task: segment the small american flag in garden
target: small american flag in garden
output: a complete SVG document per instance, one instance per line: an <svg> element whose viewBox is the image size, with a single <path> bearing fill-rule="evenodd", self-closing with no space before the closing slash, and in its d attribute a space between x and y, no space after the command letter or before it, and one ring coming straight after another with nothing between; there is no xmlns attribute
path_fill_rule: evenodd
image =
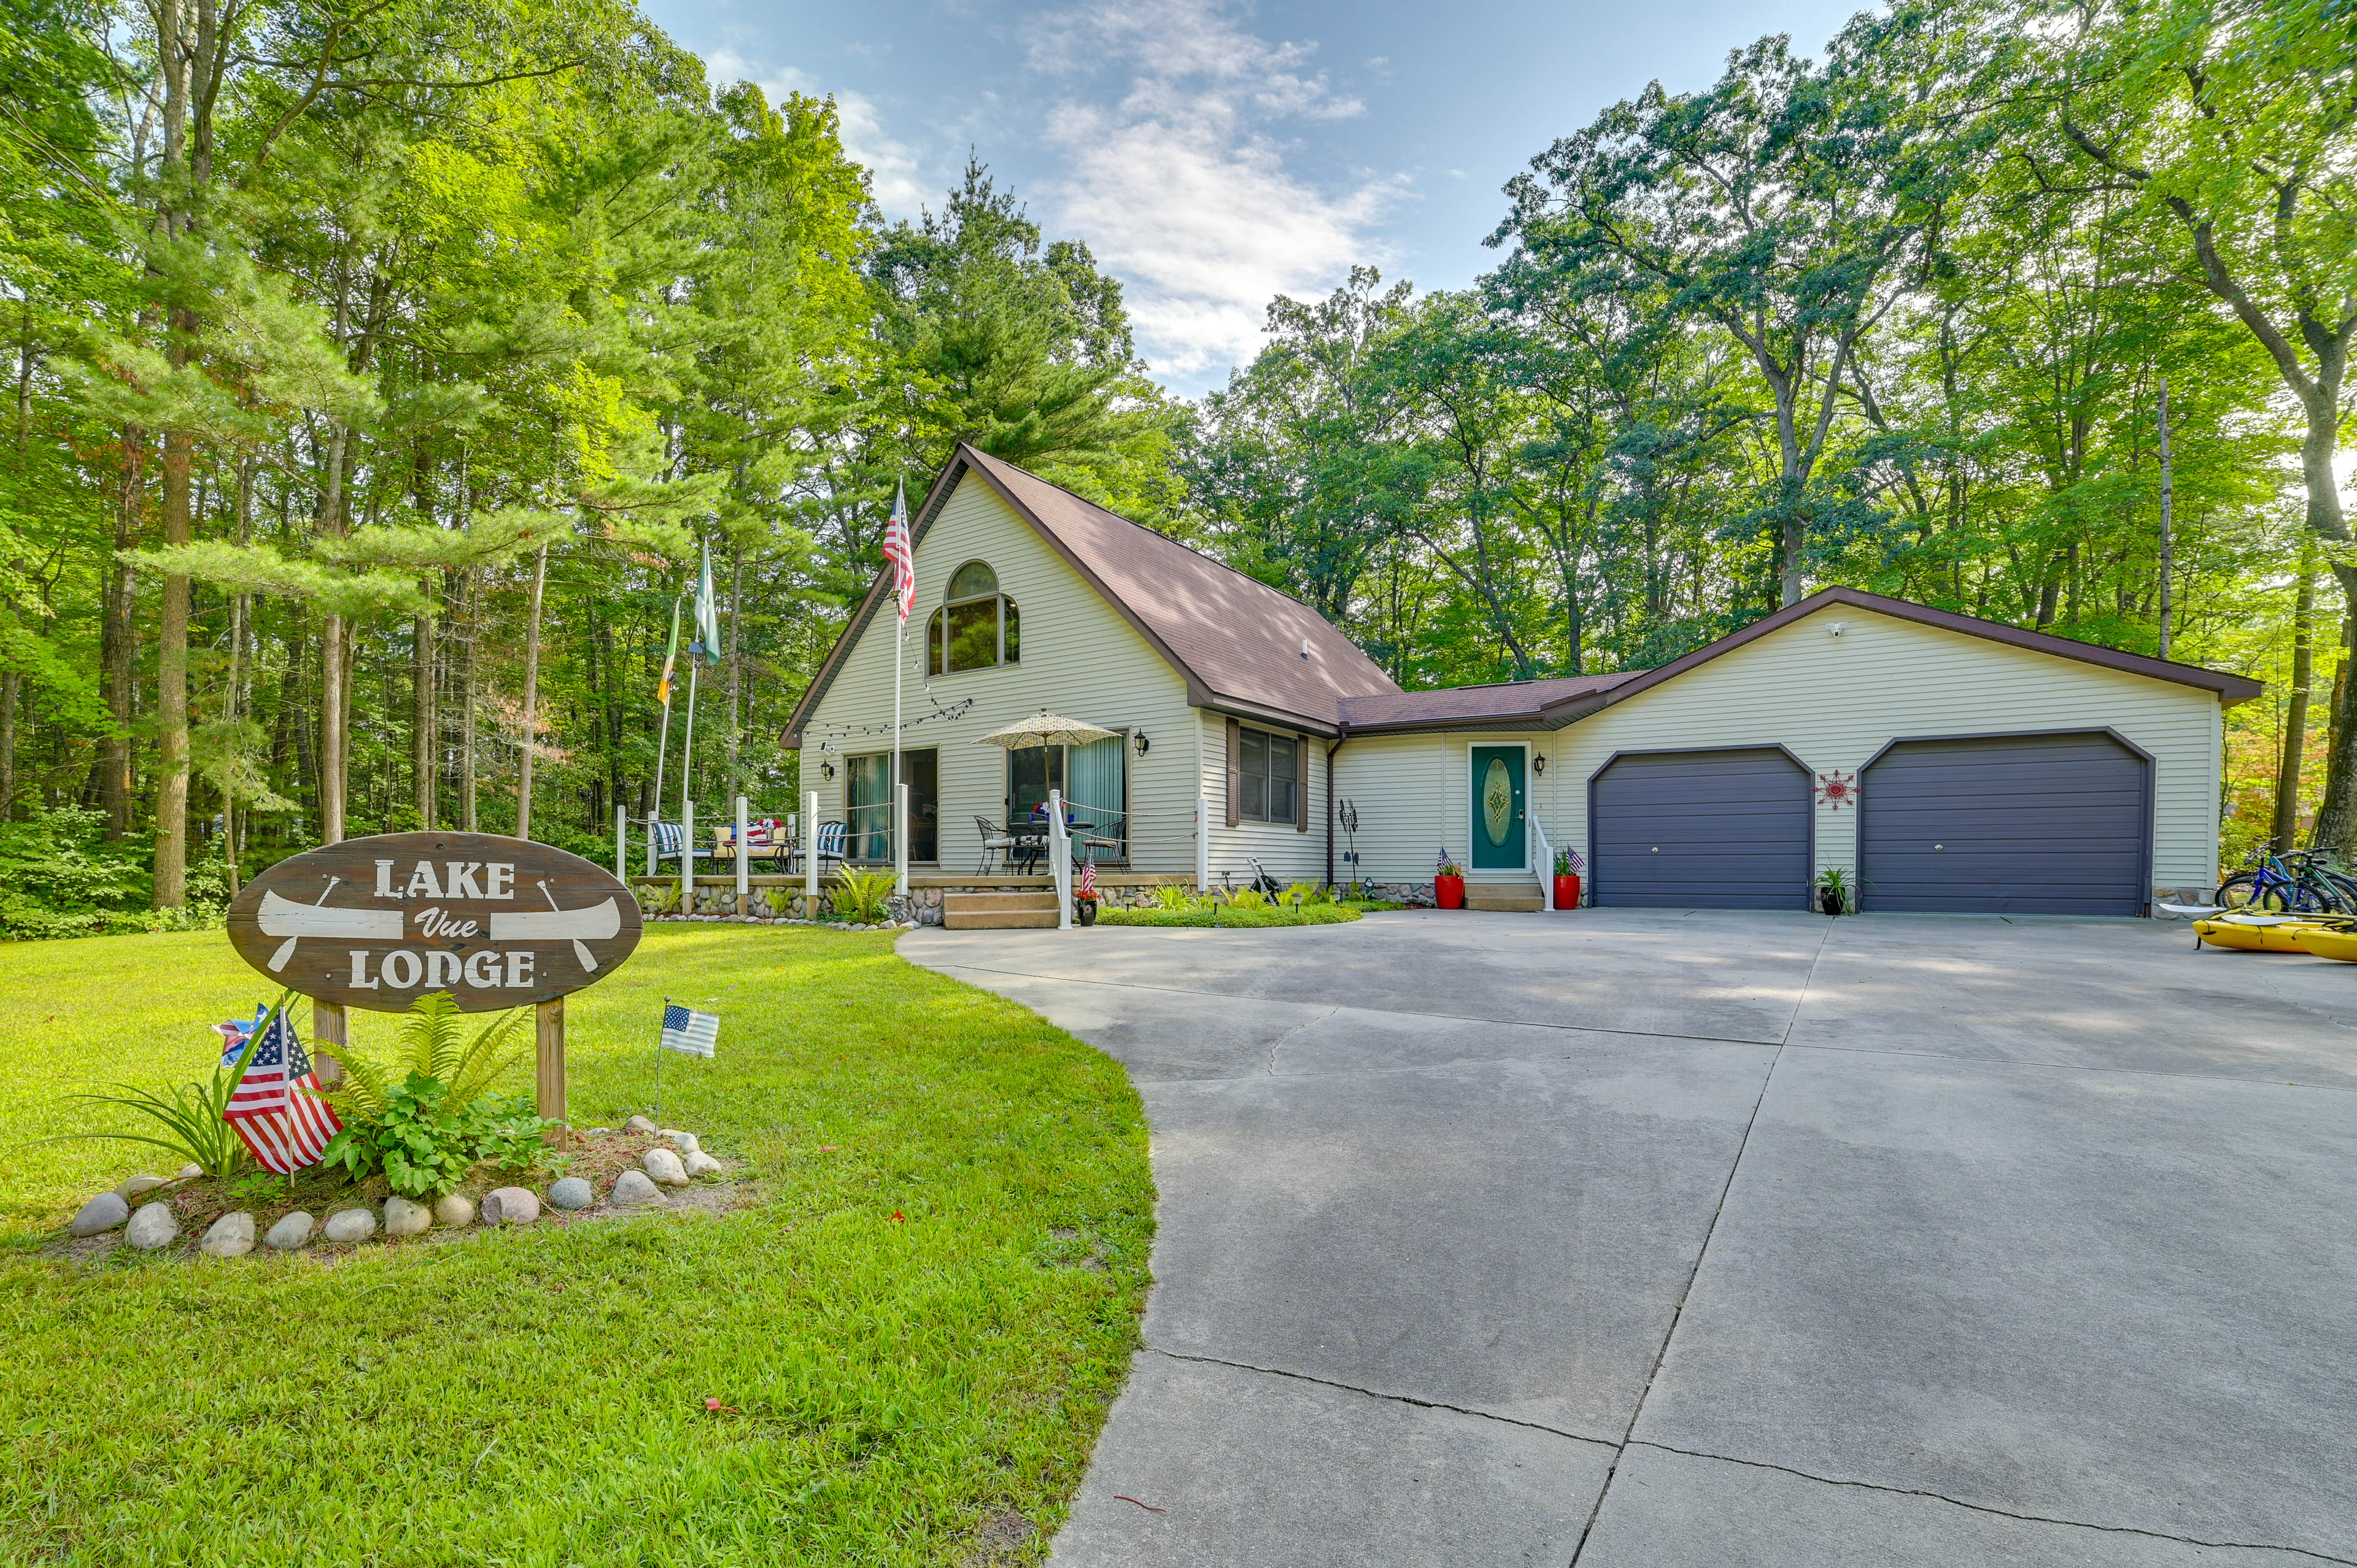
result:
<svg viewBox="0 0 2357 1568"><path fill-rule="evenodd" d="M1078 886L1078 896L1084 899L1092 898L1096 896L1097 886L1096 874L1092 861L1084 861Z"/></svg>
<svg viewBox="0 0 2357 1568"><path fill-rule="evenodd" d="M716 1056L717 1015L667 1003L664 1010L660 1043L662 1048L708 1058Z"/></svg>
<svg viewBox="0 0 2357 1568"><path fill-rule="evenodd" d="M264 1028L222 1115L261 1165L275 1174L288 1175L317 1161L341 1125L321 1091L321 1085L283 1006Z"/></svg>

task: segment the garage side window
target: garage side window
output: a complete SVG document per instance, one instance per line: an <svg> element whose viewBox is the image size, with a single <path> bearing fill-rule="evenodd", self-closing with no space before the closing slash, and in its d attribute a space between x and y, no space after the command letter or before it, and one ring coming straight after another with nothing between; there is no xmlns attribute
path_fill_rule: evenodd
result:
<svg viewBox="0 0 2357 1568"><path fill-rule="evenodd" d="M928 673L934 676L1019 662L1020 640L1018 610L1014 601L1000 592L994 570L985 562L967 562L952 575L943 606L931 616L927 626Z"/></svg>
<svg viewBox="0 0 2357 1568"><path fill-rule="evenodd" d="M1245 727L1239 732L1241 786L1239 817L1247 821L1291 823L1297 819L1297 758L1298 742L1291 737Z"/></svg>

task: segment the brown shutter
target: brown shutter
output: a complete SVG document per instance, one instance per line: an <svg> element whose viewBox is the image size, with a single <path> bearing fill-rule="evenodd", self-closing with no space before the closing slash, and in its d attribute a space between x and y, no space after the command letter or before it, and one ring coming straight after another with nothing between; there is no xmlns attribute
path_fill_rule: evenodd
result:
<svg viewBox="0 0 2357 1568"><path fill-rule="evenodd" d="M1238 827L1242 819L1240 811L1242 789L1240 725L1237 720L1232 717L1225 721L1226 779L1225 824L1231 828Z"/></svg>
<svg viewBox="0 0 2357 1568"><path fill-rule="evenodd" d="M1296 824L1297 832L1307 832L1308 829L1308 759L1309 742L1308 736L1297 736L1295 744L1297 764L1296 772Z"/></svg>

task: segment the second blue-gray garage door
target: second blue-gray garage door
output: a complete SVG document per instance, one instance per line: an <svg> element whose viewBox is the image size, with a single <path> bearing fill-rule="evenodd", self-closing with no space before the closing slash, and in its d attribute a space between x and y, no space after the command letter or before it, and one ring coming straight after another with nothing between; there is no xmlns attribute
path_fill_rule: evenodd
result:
<svg viewBox="0 0 2357 1568"><path fill-rule="evenodd" d="M1965 911L2008 914L2142 915L2148 894L2147 864L2152 804L2147 760L2104 732L1903 741L1889 746L1866 768L1860 779L1859 905L1864 911Z"/></svg>
<svg viewBox="0 0 2357 1568"><path fill-rule="evenodd" d="M1776 748L1627 754L1613 758L1590 782L1593 901L1601 906L1799 909L1809 907L1812 809L1811 779L1787 753Z"/></svg>

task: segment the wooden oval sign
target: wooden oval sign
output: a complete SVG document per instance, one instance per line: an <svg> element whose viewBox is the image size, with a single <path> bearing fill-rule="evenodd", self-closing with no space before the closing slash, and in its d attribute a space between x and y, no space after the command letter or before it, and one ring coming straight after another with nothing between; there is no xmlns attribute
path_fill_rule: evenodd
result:
<svg viewBox="0 0 2357 1568"><path fill-rule="evenodd" d="M597 865L549 845L498 835L427 832L360 837L296 855L269 867L243 888L227 916L229 936L238 953L259 971L315 999L367 1010L403 1011L419 995L447 990L463 1011L490 1011L553 1000L601 980L629 957L643 934L640 910L629 888Z"/></svg>

